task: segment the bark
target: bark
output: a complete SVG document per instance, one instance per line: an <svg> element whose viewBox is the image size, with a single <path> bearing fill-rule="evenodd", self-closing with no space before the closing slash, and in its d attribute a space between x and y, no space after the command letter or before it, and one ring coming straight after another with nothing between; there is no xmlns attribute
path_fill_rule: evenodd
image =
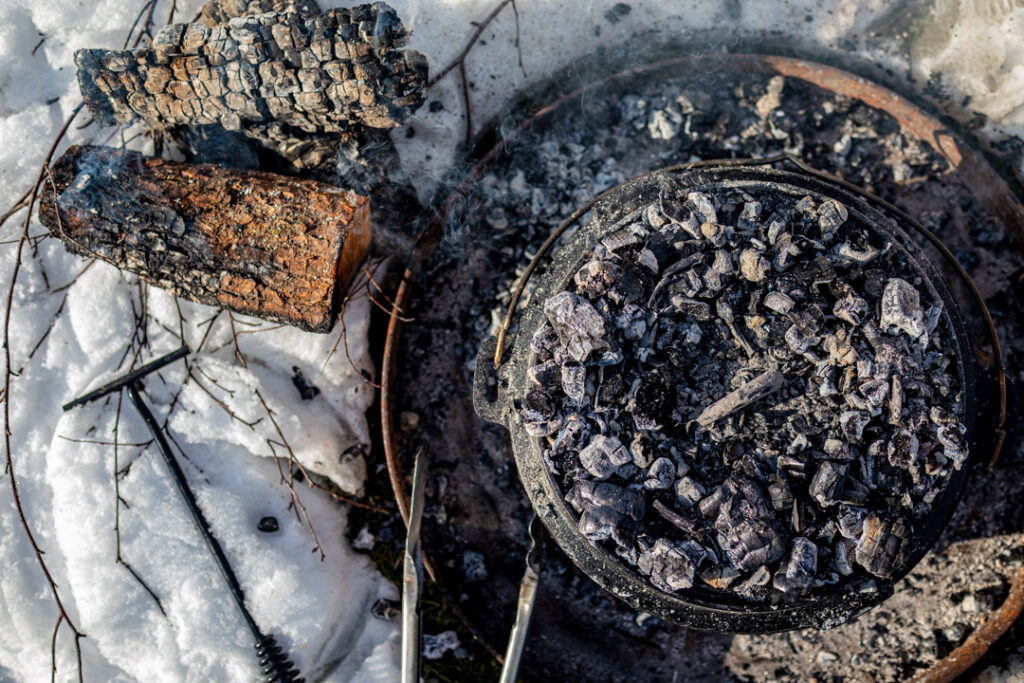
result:
<svg viewBox="0 0 1024 683"><path fill-rule="evenodd" d="M39 219L74 252L99 258L138 275L146 281L188 299L320 332L331 330L346 288L365 258L371 237L369 201L355 193L320 183L256 171L242 171L216 165L178 163L113 149L75 146L52 167L57 192L44 192Z"/></svg>
<svg viewBox="0 0 1024 683"><path fill-rule="evenodd" d="M141 119L152 130L167 131L175 138L180 127L208 127L203 135L228 138L238 133L255 140L289 160L304 158L298 166L314 166L329 159L329 150L309 154L303 149L323 138L330 139L365 128L389 128L401 125L425 100L427 73L426 57L417 52L400 50L410 35L393 9L382 3L334 9L318 14L303 13L314 4L293 0L296 10L235 17L211 27L204 23L168 25L159 31L151 47L124 51L85 49L74 53L81 93L92 116L103 125L129 125ZM208 7L208 16L223 16L255 6L285 4L285 0L222 1Z"/></svg>

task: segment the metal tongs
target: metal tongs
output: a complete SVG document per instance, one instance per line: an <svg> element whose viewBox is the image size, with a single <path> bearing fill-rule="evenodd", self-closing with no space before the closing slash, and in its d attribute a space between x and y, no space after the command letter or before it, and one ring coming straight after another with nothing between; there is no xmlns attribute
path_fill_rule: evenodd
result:
<svg viewBox="0 0 1024 683"><path fill-rule="evenodd" d="M529 526L531 545L526 557L526 565L520 588L515 621L509 639L499 683L514 683L517 677L527 638L538 586L542 552L542 525L534 514Z"/></svg>
<svg viewBox="0 0 1024 683"><path fill-rule="evenodd" d="M410 507L407 537L404 555L402 610L402 683L419 683L420 677L421 622L421 601L423 577L423 556L420 533L425 501L426 475L427 465L423 446L415 455L414 477Z"/></svg>
<svg viewBox="0 0 1024 683"><path fill-rule="evenodd" d="M423 583L423 553L421 541L421 529L425 500L426 476L427 467L425 449L421 447L415 457L413 482L403 569L402 624L402 683L419 683L421 668L421 602ZM542 525L534 515L529 526L531 545L526 557L526 565L520 589L515 621L510 635L500 679L500 683L515 683L527 638L538 586L542 552Z"/></svg>

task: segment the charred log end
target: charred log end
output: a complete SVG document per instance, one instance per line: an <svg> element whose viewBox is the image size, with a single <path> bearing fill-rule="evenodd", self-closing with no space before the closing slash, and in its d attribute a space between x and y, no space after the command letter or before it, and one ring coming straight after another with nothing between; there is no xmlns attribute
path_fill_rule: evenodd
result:
<svg viewBox="0 0 1024 683"><path fill-rule="evenodd" d="M325 184L266 173L242 171L210 164L183 164L110 149L73 147L53 165L54 187L47 188L40 206L40 220L74 252L100 258L180 297L316 332L331 331L346 292L366 256L371 238L369 199Z"/></svg>

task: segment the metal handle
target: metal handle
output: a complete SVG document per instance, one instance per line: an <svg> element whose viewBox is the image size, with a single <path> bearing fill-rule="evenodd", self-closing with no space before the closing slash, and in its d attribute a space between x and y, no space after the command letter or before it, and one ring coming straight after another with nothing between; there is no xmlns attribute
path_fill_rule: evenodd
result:
<svg viewBox="0 0 1024 683"><path fill-rule="evenodd" d="M478 351L473 380L473 406L478 415L483 419L492 423L504 425L506 421L507 408L506 401L506 392L492 362L498 342L495 338L488 338L481 345ZM497 386L493 390L489 382L493 378L497 380ZM492 391L496 392L492 400Z"/></svg>

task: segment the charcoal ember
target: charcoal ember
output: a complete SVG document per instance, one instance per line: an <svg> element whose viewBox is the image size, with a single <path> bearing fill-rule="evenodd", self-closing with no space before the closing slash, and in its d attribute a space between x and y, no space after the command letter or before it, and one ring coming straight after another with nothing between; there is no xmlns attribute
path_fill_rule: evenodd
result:
<svg viewBox="0 0 1024 683"><path fill-rule="evenodd" d="M688 535L693 535L697 533L698 529L696 522L688 517L686 517L663 503L662 501L656 499L652 502L655 510L659 515L682 531Z"/></svg>
<svg viewBox="0 0 1024 683"><path fill-rule="evenodd" d="M619 277L619 267L612 262L594 259L588 262L581 267L574 277L578 292L589 298L595 298L605 293Z"/></svg>
<svg viewBox="0 0 1024 683"><path fill-rule="evenodd" d="M601 383L598 393L598 402L601 407L615 407L625 402L628 394L628 389L621 375L616 373L605 376Z"/></svg>
<svg viewBox="0 0 1024 683"><path fill-rule="evenodd" d="M706 428L717 421L745 408L767 397L783 388L786 382L785 376L778 370L769 370L745 383L722 398L705 408L696 419L698 423Z"/></svg>
<svg viewBox="0 0 1024 683"><path fill-rule="evenodd" d="M839 255L845 258L860 264L866 264L871 262L879 255L880 251L876 248L870 245L859 247L847 242L841 245L838 250Z"/></svg>
<svg viewBox="0 0 1024 683"><path fill-rule="evenodd" d="M872 514L865 519L862 532L857 541L855 553L856 563L872 574L881 578L890 578L901 564L901 557L911 536L911 529L905 520L901 517L881 516Z"/></svg>
<svg viewBox="0 0 1024 683"><path fill-rule="evenodd" d="M610 252L614 253L625 248L638 243L648 236L649 232L645 227L638 223L634 223L619 230L601 240L601 244Z"/></svg>
<svg viewBox="0 0 1024 683"><path fill-rule="evenodd" d="M741 252L739 257L740 271L743 277L752 282L760 282L766 279L770 273L771 265L761 252L751 249L746 249Z"/></svg>
<svg viewBox="0 0 1024 683"><path fill-rule="evenodd" d="M579 452L579 459L582 466L597 480L602 480L606 479L616 472L618 468L632 461L632 456L618 438L601 435L596 435L591 440L588 445Z"/></svg>
<svg viewBox="0 0 1024 683"><path fill-rule="evenodd" d="M968 445L965 438L965 428L958 423L939 426L937 430L937 437L939 442L943 448L943 455L951 461L956 469L960 469L966 461L968 453Z"/></svg>
<svg viewBox="0 0 1024 683"><path fill-rule="evenodd" d="M573 362L567 362L561 365L560 379L562 389L566 396L576 405L582 405L586 397L586 367L581 364Z"/></svg>
<svg viewBox="0 0 1024 683"><path fill-rule="evenodd" d="M889 463L894 467L909 471L913 470L917 466L920 449L919 440L913 433L905 429L901 429L889 442L887 448L887 455Z"/></svg>
<svg viewBox="0 0 1024 683"><path fill-rule="evenodd" d="M809 492L812 498L823 508L837 504L843 492L848 470L848 464L824 459L820 464L810 484Z"/></svg>
<svg viewBox="0 0 1024 683"><path fill-rule="evenodd" d="M817 338L806 334L798 325L794 324L787 328L784 338L787 345L797 354L804 354L817 342Z"/></svg>
<svg viewBox="0 0 1024 683"><path fill-rule="evenodd" d="M560 425L551 421L555 411L550 397L543 389L533 388L526 396L522 404L520 413L527 430L531 436L547 436Z"/></svg>
<svg viewBox="0 0 1024 683"><path fill-rule="evenodd" d="M543 323L537 330L531 338L530 345L530 350L539 355L543 355L551 353L559 343L559 338L551 324Z"/></svg>
<svg viewBox="0 0 1024 683"><path fill-rule="evenodd" d="M711 587L721 590L729 588L742 574L734 568L726 566L724 567L717 565L708 563L704 563L699 571L700 578Z"/></svg>
<svg viewBox="0 0 1024 683"><path fill-rule="evenodd" d="M848 576L854 573L855 569L855 560L854 562L856 542L845 538L841 538L834 543L833 551L834 563L839 574L843 576Z"/></svg>
<svg viewBox="0 0 1024 683"><path fill-rule="evenodd" d="M645 479L643 483L643 488L647 490L665 490L671 488L675 479L676 471L676 466L669 458L663 457L654 461L647 471Z"/></svg>
<svg viewBox="0 0 1024 683"><path fill-rule="evenodd" d="M787 314L793 309L795 304L792 298L782 292L777 291L773 291L764 298L764 305L768 308L776 313L783 314Z"/></svg>
<svg viewBox="0 0 1024 683"><path fill-rule="evenodd" d="M686 204L693 212L697 217L700 223L717 223L718 219L716 210L710 197L704 193L692 192L687 195Z"/></svg>
<svg viewBox="0 0 1024 683"><path fill-rule="evenodd" d="M721 247L726 243L727 237L725 227L719 224L712 222L703 222L700 227L701 234L713 247Z"/></svg>
<svg viewBox="0 0 1024 683"><path fill-rule="evenodd" d="M861 384L858 389L859 394L864 397L865 402L869 406L872 416L880 415L890 392L890 383L882 379L876 379ZM902 411L902 396L898 405L900 410L895 414L899 415Z"/></svg>
<svg viewBox="0 0 1024 683"><path fill-rule="evenodd" d="M582 534L592 541L601 541L612 540L624 548L632 545L638 526L646 511L645 495L640 490L621 487L607 482L580 481L570 491L566 499L580 515L579 528Z"/></svg>
<svg viewBox="0 0 1024 683"><path fill-rule="evenodd" d="M847 440L852 443L859 443L863 437L865 427L871 422L871 415L859 410L846 410L840 416L840 421L843 433Z"/></svg>
<svg viewBox="0 0 1024 683"><path fill-rule="evenodd" d="M649 467L653 461L654 450L649 438L641 434L636 434L633 439L630 446L630 451L634 465L641 469L645 469Z"/></svg>
<svg viewBox="0 0 1024 683"><path fill-rule="evenodd" d="M828 353L829 361L834 364L844 367L850 366L856 363L859 358L859 354L853 344L853 340L850 334L844 329L840 329L833 334L826 335L822 344L823 349Z"/></svg>
<svg viewBox="0 0 1024 683"><path fill-rule="evenodd" d="M544 303L544 313L559 339L561 344L565 346L573 360L585 361L593 351L606 349L610 347L605 340L605 321L589 302L578 295L570 292L561 292Z"/></svg>
<svg viewBox="0 0 1024 683"><path fill-rule="evenodd" d="M817 572L818 562L818 549L816 544L808 538L800 536L792 539L789 554L782 563L774 575L773 580L774 587L784 594L791 595L804 593L810 588Z"/></svg>
<svg viewBox="0 0 1024 683"><path fill-rule="evenodd" d="M654 372L642 378L635 392L633 400L633 418L638 429L656 430L661 429L665 420L673 407L672 402L674 394L661 372Z"/></svg>
<svg viewBox="0 0 1024 683"><path fill-rule="evenodd" d="M893 329L904 332L912 338L916 339L925 334L924 312L921 305L919 292L908 282L900 278L892 278L887 281L881 297L879 326L884 330Z"/></svg>
<svg viewBox="0 0 1024 683"><path fill-rule="evenodd" d="M587 428L582 418L576 413L571 413L562 420L558 431L551 443L551 452L556 455L560 455L565 453L577 443Z"/></svg>
<svg viewBox="0 0 1024 683"><path fill-rule="evenodd" d="M639 253L637 259L639 263L656 275L659 273L660 269L656 254L648 248L644 248Z"/></svg>
<svg viewBox="0 0 1024 683"><path fill-rule="evenodd" d="M867 302L862 298L852 291L848 291L844 296L837 300L833 307L833 314L837 317L849 323L854 326L859 326L864 318L869 312L870 308Z"/></svg>
<svg viewBox="0 0 1024 683"><path fill-rule="evenodd" d="M958 424L957 418L947 410L939 406L932 406L929 411L929 419L935 424L941 426L946 426Z"/></svg>
<svg viewBox="0 0 1024 683"><path fill-rule="evenodd" d="M560 385L562 372L561 367L557 361L552 359L531 367L527 372L527 378L533 384L541 387L550 388Z"/></svg>
<svg viewBox="0 0 1024 683"><path fill-rule="evenodd" d="M652 546L641 553L638 562L638 569L648 577L654 586L665 591L679 591L692 587L697 569L707 555L707 551L697 543L691 540L681 542L673 542L659 537Z"/></svg>
<svg viewBox="0 0 1024 683"><path fill-rule="evenodd" d="M837 277L835 269L833 265L826 257L819 255L810 260L802 262L797 266L792 269L791 273L794 279L806 287L810 287L827 284L834 281Z"/></svg>
<svg viewBox="0 0 1024 683"><path fill-rule="evenodd" d="M697 300L678 294L673 294L669 299L671 306L678 312L689 318L700 321L706 321L711 319L711 310L710 305L706 302Z"/></svg>
<svg viewBox="0 0 1024 683"><path fill-rule="evenodd" d="M717 294L731 281L734 271L732 260L727 251L723 249L717 249L712 262L704 271L703 278L706 295L713 296Z"/></svg>
<svg viewBox="0 0 1024 683"><path fill-rule="evenodd" d="M718 507L714 524L719 545L733 566L743 571L751 571L762 565L778 560L784 552L786 539L772 509L759 485L751 479L740 477L731 477L718 489L724 493L724 498Z"/></svg>
<svg viewBox="0 0 1024 683"><path fill-rule="evenodd" d="M848 211L844 205L832 199L828 199L823 202L818 210L818 223L821 233L824 238L830 238L837 231L839 227L845 223L848 217Z"/></svg>
<svg viewBox="0 0 1024 683"><path fill-rule="evenodd" d="M855 539L859 537L863 528L866 511L863 507L846 505L841 505L839 509L838 526L838 530L841 536L848 539Z"/></svg>
<svg viewBox="0 0 1024 683"><path fill-rule="evenodd" d="M691 477L687 476L682 476L676 483L675 487L676 501L681 507L688 508L692 507L705 497L706 493L706 489L697 481Z"/></svg>
<svg viewBox="0 0 1024 683"><path fill-rule="evenodd" d="M769 497L774 510L779 511L787 510L791 509L794 499L790 488L785 481L775 480L768 488Z"/></svg>
<svg viewBox="0 0 1024 683"><path fill-rule="evenodd" d="M758 590L768 585L772 578L771 573L766 566L761 566L750 576L736 587L737 592L743 595L752 596L756 594Z"/></svg>
<svg viewBox="0 0 1024 683"><path fill-rule="evenodd" d="M623 338L627 340L634 341L642 338L647 330L647 313L641 308L632 304L626 304L620 313L616 316L614 321L616 326L622 333Z"/></svg>

